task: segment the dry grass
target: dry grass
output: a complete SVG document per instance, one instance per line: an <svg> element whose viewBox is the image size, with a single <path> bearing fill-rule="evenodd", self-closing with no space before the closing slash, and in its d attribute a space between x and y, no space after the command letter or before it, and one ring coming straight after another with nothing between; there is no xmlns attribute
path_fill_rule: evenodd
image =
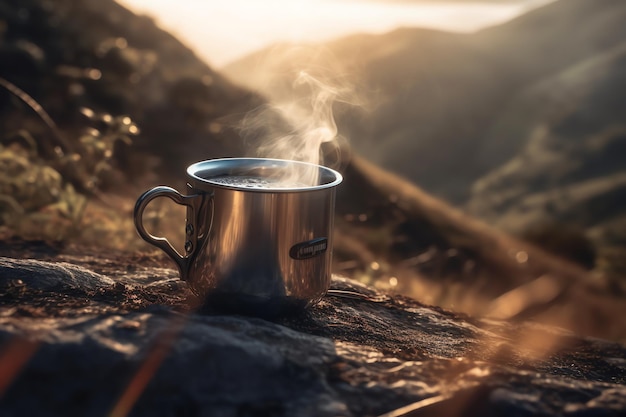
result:
<svg viewBox="0 0 626 417"><path fill-rule="evenodd" d="M513 320L531 319L564 327L580 333L626 342L626 326L620 318L626 316L626 288L615 279L599 271L591 272L529 244L502 233L425 193L413 184L358 158L351 161L354 168L372 188L357 192L374 194L376 200L387 200L391 196L406 217L415 223L433 225L450 248L431 247L417 256L403 261L393 261L393 254L374 250L365 236L368 232L367 223L350 228L340 221L337 227L343 235L336 243L339 251L350 252L350 243L357 263L342 262L353 267L352 273L368 283L411 296L424 302L449 308L478 316L487 316ZM463 258L463 268L449 267L456 262L458 253L470 253L471 257ZM378 237L382 228L378 224L369 231ZM374 269L370 268L373 261L379 266ZM471 270L464 267L473 264Z"/></svg>

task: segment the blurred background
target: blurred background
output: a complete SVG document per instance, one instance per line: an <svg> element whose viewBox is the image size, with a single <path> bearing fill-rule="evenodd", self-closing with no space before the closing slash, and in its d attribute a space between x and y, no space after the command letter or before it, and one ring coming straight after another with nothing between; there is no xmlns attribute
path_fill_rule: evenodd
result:
<svg viewBox="0 0 626 417"><path fill-rule="evenodd" d="M469 314L514 320L533 319L583 333L626 342L626 222L626 24L626 3L622 0L397 1L369 0L285 0L212 2L152 0L0 0L0 237L6 242L43 240L60 245L88 245L108 249L155 252L137 238L131 219L133 204L143 190L162 183L184 188L184 168L197 160L226 156L293 157L283 149L301 149L306 138L319 138L309 157L341 170L346 180L338 192L334 271L385 290ZM185 211L168 201L156 201L146 215L151 231L182 244Z"/></svg>
<svg viewBox="0 0 626 417"><path fill-rule="evenodd" d="M137 13L152 16L160 26L194 49L199 56L213 67L221 69L233 62L259 50L278 43L309 43L320 44L358 33L383 34L401 27L417 27L467 33L507 21L541 5L549 3L553 0L326 0L271 0L261 3L248 0L237 0L219 4L209 4L201 0L187 0L181 4L168 0L125 0L119 2Z"/></svg>

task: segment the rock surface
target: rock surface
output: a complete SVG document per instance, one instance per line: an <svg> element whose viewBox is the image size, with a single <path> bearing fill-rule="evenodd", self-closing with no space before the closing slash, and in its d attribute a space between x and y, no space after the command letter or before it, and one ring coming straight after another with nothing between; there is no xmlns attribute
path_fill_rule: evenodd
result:
<svg viewBox="0 0 626 417"><path fill-rule="evenodd" d="M0 416L108 415L113 416L426 416L620 416L626 414L626 346L579 337L558 329L532 324L479 320L431 307L405 297L384 294L345 278L334 277L330 294L317 305L299 315L268 321L253 317L198 314L199 303L162 259L147 255L94 254L80 253L65 255L46 249L25 254L34 259L0 258Z"/></svg>

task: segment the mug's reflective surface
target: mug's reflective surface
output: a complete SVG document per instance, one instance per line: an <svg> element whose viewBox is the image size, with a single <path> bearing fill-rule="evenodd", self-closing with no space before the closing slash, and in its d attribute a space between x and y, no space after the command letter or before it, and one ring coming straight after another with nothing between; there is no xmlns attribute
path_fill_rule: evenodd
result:
<svg viewBox="0 0 626 417"><path fill-rule="evenodd" d="M186 280L194 291L207 300L207 305L217 309L247 312L255 314L273 314L295 307L304 307L319 300L329 288L331 273L333 220L336 187L342 179L340 174L325 167L291 161L249 158L234 158L204 161L190 166L187 171L188 182L186 195L181 195L169 187L158 187L145 193L136 203L135 220L140 235L149 242L163 249L178 264L182 279ZM186 242L184 255L178 254L165 239L152 236L144 230L141 219L143 210L150 200L159 196L166 196L181 204L187 205ZM283 173L295 170L300 174L298 180L281 178Z"/></svg>

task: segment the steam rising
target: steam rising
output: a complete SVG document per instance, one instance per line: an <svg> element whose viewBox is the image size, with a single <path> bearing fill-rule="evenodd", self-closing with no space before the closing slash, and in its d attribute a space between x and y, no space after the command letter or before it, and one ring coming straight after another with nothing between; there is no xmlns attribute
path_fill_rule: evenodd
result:
<svg viewBox="0 0 626 417"><path fill-rule="evenodd" d="M281 93L274 96L273 102L248 113L243 120L241 128L242 136L253 143L255 156L261 157L293 160L317 164L324 164L321 155L322 146L332 148L337 155L345 139L339 136L334 114L334 103L356 104L352 86L335 72L314 68L289 72L284 70L276 73L268 81L274 88L281 89ZM318 184L318 168L287 172L280 180L289 183L311 185ZM339 154L335 159L340 160Z"/></svg>

